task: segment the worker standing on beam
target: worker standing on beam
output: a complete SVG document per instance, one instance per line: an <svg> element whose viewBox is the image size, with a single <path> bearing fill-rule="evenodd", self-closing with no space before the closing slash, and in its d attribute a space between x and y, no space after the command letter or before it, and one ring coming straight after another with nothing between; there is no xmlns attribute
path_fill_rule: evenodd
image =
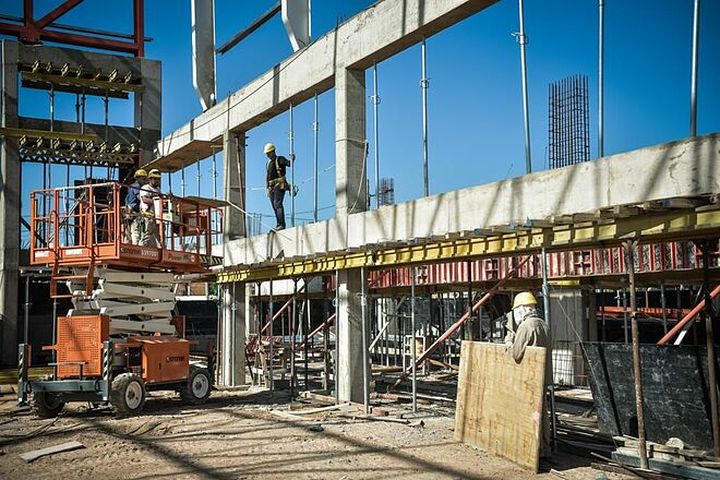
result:
<svg viewBox="0 0 720 480"><path fill-rule="evenodd" d="M282 156L277 156L274 144L269 143L264 146L264 152L268 159L266 166L266 190L276 217L276 225L275 230L281 230L285 228L285 217L283 204L285 192L290 190L291 187L286 178L286 168L291 165L291 161L295 161L294 154L290 154L290 160Z"/></svg>
<svg viewBox="0 0 720 480"><path fill-rule="evenodd" d="M152 169L148 174L148 182L141 187L139 198L140 200L140 210L143 222L143 233L141 241L141 245L155 248L159 247L158 229L156 217L161 215L158 205L161 193L160 186L161 172L156 169Z"/></svg>
<svg viewBox="0 0 720 480"><path fill-rule="evenodd" d="M546 349L545 372L545 386L552 385L552 364L551 341L547 325L543 319L539 316L537 308L537 300L531 292L525 291L516 295L513 302L512 317L506 322L507 333L505 339L506 350L511 354L517 363L522 362L527 346L542 347ZM547 402L544 395L542 434L540 457L547 457L551 456L550 433L550 424L546 407Z"/></svg>
<svg viewBox="0 0 720 480"><path fill-rule="evenodd" d="M135 171L134 176L135 181L128 187L128 191L125 203L126 214L125 229L125 238L127 243L139 245L141 241L144 223L140 213L140 200L139 196L141 188L147 181L147 171L141 168Z"/></svg>

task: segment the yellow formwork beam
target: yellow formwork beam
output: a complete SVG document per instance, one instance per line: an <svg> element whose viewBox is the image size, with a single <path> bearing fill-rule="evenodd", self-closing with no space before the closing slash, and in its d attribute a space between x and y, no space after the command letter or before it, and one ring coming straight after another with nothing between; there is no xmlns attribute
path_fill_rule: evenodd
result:
<svg viewBox="0 0 720 480"><path fill-rule="evenodd" d="M331 253L311 259L282 261L256 265L245 265L229 268L218 274L218 283L257 281L317 275L339 270L363 267L383 267L409 264L459 260L474 257L505 256L537 251L544 246L549 251L556 251L609 246L631 238L644 242L676 240L720 235L720 206L715 205L694 210L680 210L640 215L626 218L602 219L597 222L588 222L486 236L436 241L390 248L370 248L366 251L343 253Z"/></svg>

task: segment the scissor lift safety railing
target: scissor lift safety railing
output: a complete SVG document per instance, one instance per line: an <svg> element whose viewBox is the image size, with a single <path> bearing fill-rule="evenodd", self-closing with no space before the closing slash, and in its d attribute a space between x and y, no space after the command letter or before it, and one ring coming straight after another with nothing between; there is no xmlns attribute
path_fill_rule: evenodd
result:
<svg viewBox="0 0 720 480"><path fill-rule="evenodd" d="M129 235L130 223L141 214L128 212L124 206L126 187L118 183L107 182L35 191L31 193L31 238L30 259L32 265L50 265L54 269L50 293L55 297L72 296L72 291L67 295L58 295L57 282L66 281L77 283L85 281L84 294L91 295L95 266L104 265L116 268L139 268L145 271L170 271L176 273L203 273L215 262L212 255L212 245L222 239L222 212L217 202L199 198L187 199L160 194L155 200L155 211L163 213L156 215L157 239L154 246L133 244ZM61 269L73 269L73 274L61 274Z"/></svg>

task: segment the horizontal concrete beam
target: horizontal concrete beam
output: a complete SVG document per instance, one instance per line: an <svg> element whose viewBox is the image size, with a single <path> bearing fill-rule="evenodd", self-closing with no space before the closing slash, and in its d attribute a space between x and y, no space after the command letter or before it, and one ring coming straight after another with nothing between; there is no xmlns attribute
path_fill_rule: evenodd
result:
<svg viewBox="0 0 720 480"><path fill-rule="evenodd" d="M213 144L220 146L223 133L227 130L245 132L286 110L290 104L298 104L333 87L336 68L349 68L362 69L385 59L497 2L499 0L447 0L429 2L425 0L383 0L363 11L282 62L160 141L157 146L156 157L152 166L168 171L174 171L212 154L211 148Z"/></svg>
<svg viewBox="0 0 720 480"><path fill-rule="evenodd" d="M592 214L618 206L635 205L672 198L693 197L720 193L720 133L645 148L559 169L549 170L511 179L454 191L351 215L334 217L330 220L288 229L277 233L232 241L226 247L225 266L258 264L275 258L296 259L323 254L327 252L365 250L369 245L396 241L400 242L477 230L492 231L493 227L525 224L530 220L541 220L581 214Z"/></svg>

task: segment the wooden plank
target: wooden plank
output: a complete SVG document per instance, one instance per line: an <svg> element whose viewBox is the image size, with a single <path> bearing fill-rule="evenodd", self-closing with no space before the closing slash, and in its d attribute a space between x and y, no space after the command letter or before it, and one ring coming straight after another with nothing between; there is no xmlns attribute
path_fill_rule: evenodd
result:
<svg viewBox="0 0 720 480"><path fill-rule="evenodd" d="M462 341L456 413L455 439L479 447L538 473L542 428L545 364L545 348L528 347L522 361L518 364L505 351L504 346L478 342Z"/></svg>
<svg viewBox="0 0 720 480"><path fill-rule="evenodd" d="M85 448L84 445L77 441L73 441L45 448L24 453L19 455L24 460L29 463L41 457L62 452Z"/></svg>
<svg viewBox="0 0 720 480"><path fill-rule="evenodd" d="M294 415L305 415L318 413L336 410L338 410L351 405L348 403L343 403L341 404L333 405L325 407L313 408L312 409L296 410L291 413Z"/></svg>

